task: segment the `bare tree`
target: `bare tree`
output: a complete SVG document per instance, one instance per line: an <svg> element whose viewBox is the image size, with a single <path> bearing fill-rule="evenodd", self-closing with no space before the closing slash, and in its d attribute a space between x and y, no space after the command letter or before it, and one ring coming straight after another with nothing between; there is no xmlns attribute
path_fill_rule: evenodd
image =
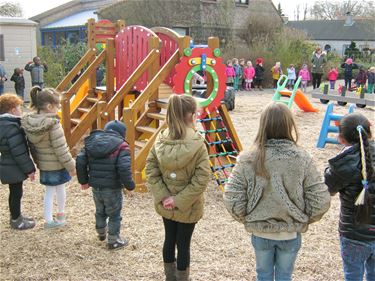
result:
<svg viewBox="0 0 375 281"><path fill-rule="evenodd" d="M346 13L350 12L354 16L370 17L374 17L375 11L375 5L374 1L370 0L346 0L340 1L318 0L311 6L310 11L311 16L315 19L319 19L332 20L337 19L343 17Z"/></svg>
<svg viewBox="0 0 375 281"><path fill-rule="evenodd" d="M22 15L22 9L19 3L5 2L1 3L0 4L0 16L17 17L21 17Z"/></svg>
<svg viewBox="0 0 375 281"><path fill-rule="evenodd" d="M308 9L308 5L306 2L303 7L303 20L306 20L307 19Z"/></svg>

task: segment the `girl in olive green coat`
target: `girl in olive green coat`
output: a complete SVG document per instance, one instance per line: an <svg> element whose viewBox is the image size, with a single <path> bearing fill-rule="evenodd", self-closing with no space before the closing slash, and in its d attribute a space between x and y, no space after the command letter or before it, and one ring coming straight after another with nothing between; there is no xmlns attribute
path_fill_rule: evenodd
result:
<svg viewBox="0 0 375 281"><path fill-rule="evenodd" d="M203 139L195 129L194 125L197 106L195 100L189 96L181 96L173 95L169 101L166 119L168 128L161 132L148 156L146 166L146 172L148 187L154 197L155 209L163 218L165 230L165 239L163 249L164 268L167 281L178 280L189 280L190 248L191 239L195 225L201 218L203 214L204 198L203 194L210 179L210 169L208 153ZM177 258L177 271L176 266L175 252L176 244L178 249Z"/></svg>

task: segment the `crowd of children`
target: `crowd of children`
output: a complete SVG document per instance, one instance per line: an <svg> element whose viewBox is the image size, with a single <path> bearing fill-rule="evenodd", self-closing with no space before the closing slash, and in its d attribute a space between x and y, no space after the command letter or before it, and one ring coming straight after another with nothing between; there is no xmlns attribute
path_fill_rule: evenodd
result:
<svg viewBox="0 0 375 281"><path fill-rule="evenodd" d="M345 280L360 280L366 271L367 280L375 280L375 175L374 170L375 150L369 120L359 113L349 114L342 119L339 128L339 140L346 148L336 156L329 160L324 182L310 154L298 145L298 131L292 112L283 103L271 103L262 112L253 150L240 155L224 191L224 202L228 212L252 234L252 244L255 249L257 280L291 280L295 262L302 243L300 235L308 230L308 225L320 220L330 207L330 194L340 193L341 207L339 232ZM121 213L123 202L122 188L133 190L135 185L132 179L129 147L125 141L126 127L121 121L111 121L101 130L94 130L84 141L84 147L75 161L69 151L57 113L60 105L59 93L50 88L42 88L41 80L31 91L31 112L22 116L22 99L16 95L6 94L0 96L0 178L2 183L9 185L10 228L21 230L33 228L36 222L21 213L21 202L24 179L34 180L37 167L41 184L45 186L44 207L44 229L60 228L66 224L65 210L66 192L65 184L76 174L82 190L92 188L95 209L95 227L100 241L106 241L109 250L115 250L128 246L128 240L120 238ZM197 107L194 97L171 95L168 105L166 119L167 128L159 134L147 158L145 171L148 187L154 199L155 210L163 219L165 235L162 253L166 280L189 281L190 269L190 245L196 223L202 218L204 206L204 192L209 182L211 172L208 153L203 139L195 127ZM255 69L250 61L236 60L228 62L227 72L228 80L234 87L250 89L253 81L261 90L264 77L263 60L257 58ZM311 79L305 65L299 72L303 82ZM287 68L288 80L296 79L295 67L291 65ZM276 63L271 71L276 76L282 73L280 64ZM53 201L56 194L58 212L53 216ZM338 69L332 69L331 77L333 82Z"/></svg>

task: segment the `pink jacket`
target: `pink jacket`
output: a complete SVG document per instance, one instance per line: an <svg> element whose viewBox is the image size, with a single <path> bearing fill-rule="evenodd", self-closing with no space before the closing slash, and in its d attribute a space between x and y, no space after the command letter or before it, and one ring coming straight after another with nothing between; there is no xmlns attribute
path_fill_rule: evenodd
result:
<svg viewBox="0 0 375 281"><path fill-rule="evenodd" d="M228 77L235 77L236 75L235 71L233 66L229 67L227 66L225 70L227 78Z"/></svg>
<svg viewBox="0 0 375 281"><path fill-rule="evenodd" d="M253 79L255 75L255 71L254 67L250 66L252 67L245 67L244 70L244 76L246 80L248 80Z"/></svg>
<svg viewBox="0 0 375 281"><path fill-rule="evenodd" d="M336 81L339 73L338 72L338 71L334 69L332 70L328 73L328 80L331 81Z"/></svg>
<svg viewBox="0 0 375 281"><path fill-rule="evenodd" d="M299 72L299 75L297 75L302 77L302 81L310 81L311 79L310 80L310 75L309 70L305 69L301 69Z"/></svg>

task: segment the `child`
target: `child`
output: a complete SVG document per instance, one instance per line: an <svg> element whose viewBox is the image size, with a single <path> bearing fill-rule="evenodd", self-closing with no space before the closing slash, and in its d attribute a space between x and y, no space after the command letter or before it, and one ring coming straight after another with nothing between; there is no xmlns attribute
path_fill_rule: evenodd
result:
<svg viewBox="0 0 375 281"><path fill-rule="evenodd" d="M301 86L304 92L306 93L308 82L311 80L310 75L308 68L306 64L303 64L302 68L299 72L298 76L301 77Z"/></svg>
<svg viewBox="0 0 375 281"><path fill-rule="evenodd" d="M296 78L296 71L293 64L291 64L287 69L287 75L288 83L287 81L288 88L293 88L294 86L294 85Z"/></svg>
<svg viewBox="0 0 375 281"><path fill-rule="evenodd" d="M370 67L368 73L367 72L368 80L368 86L367 93L368 93L372 94L371 93L375 92L374 83L375 85L375 67L373 66L374 67Z"/></svg>
<svg viewBox="0 0 375 281"><path fill-rule="evenodd" d="M360 113L352 113L343 117L339 125L339 142L344 145L345 149L335 157L329 160L329 166L325 172L325 182L331 195L340 193L341 208L340 212L339 227L341 250L345 280L363 280L363 276L365 271L367 280L375 280L375 181L374 166L375 146L370 129L371 125L368 119Z"/></svg>
<svg viewBox="0 0 375 281"><path fill-rule="evenodd" d="M0 161L0 179L3 184L9 184L9 192L10 225L12 229L23 230L32 228L36 225L34 220L23 216L21 212L21 201L23 193L23 181L28 178L34 181L35 168L30 156L24 132L21 127L20 118L22 114L21 106L23 102L18 96L10 94L4 94L0 96L0 152L1 156Z"/></svg>
<svg viewBox="0 0 375 281"><path fill-rule="evenodd" d="M246 230L252 234L252 243L255 250L257 280L291 280L295 261L301 245L301 233L306 232L309 224L320 220L324 213L328 211L330 204L330 196L309 153L296 144L298 137L296 125L292 113L285 104L277 103L271 103L263 111L260 118L259 129L255 141L255 151L241 154L225 188L224 195L224 203L229 213L238 221L244 224ZM293 177L289 172L293 170Z"/></svg>
<svg viewBox="0 0 375 281"><path fill-rule="evenodd" d="M257 85L260 91L263 91L262 82L263 84L264 74L264 70L265 72L263 65L263 59L261 58L257 58L256 61L255 74L254 78L255 80L254 89Z"/></svg>
<svg viewBox="0 0 375 281"><path fill-rule="evenodd" d="M20 98L24 99L25 82L23 74L23 69L17 68L14 69L14 73L12 76L10 80L14 82L15 84L15 89L16 93Z"/></svg>
<svg viewBox="0 0 375 281"><path fill-rule="evenodd" d="M241 69L242 76L240 77L239 84L239 90L242 91L245 89L245 85L244 70L246 66L245 65L245 60L246 59L242 58L239 60L239 64Z"/></svg>
<svg viewBox="0 0 375 281"><path fill-rule="evenodd" d="M356 78L356 84L357 88L362 87L363 89L366 85L367 78L367 74L363 66L362 65L359 69L359 71Z"/></svg>
<svg viewBox="0 0 375 281"><path fill-rule="evenodd" d="M39 86L40 88L44 88L44 72L48 72L48 67L46 63L41 64L41 59L38 57L34 57L32 62L28 62L25 66L25 70L30 72L31 76L32 86Z"/></svg>
<svg viewBox="0 0 375 281"><path fill-rule="evenodd" d="M78 180L82 189L86 189L91 185L96 209L96 230L100 241L106 240L107 224L108 226L108 241L107 246L109 250L119 249L128 245L128 241L120 238L121 217L122 203L123 200L122 193L123 186L129 190L134 190L135 185L132 179L131 164L131 158L128 144L125 142L126 128L124 123L120 121L111 121L104 126L104 131L100 130L93 131L84 141L85 146L77 157L76 166Z"/></svg>
<svg viewBox="0 0 375 281"><path fill-rule="evenodd" d="M40 171L40 183L46 186L44 202L44 216L45 220L44 229L60 227L65 224L65 214L64 214L66 195L65 184L71 180L71 176L75 175L75 162L69 151L61 124L57 115L60 104L60 97L58 92L51 88L42 89L39 87L33 87L30 93L31 97L31 108L36 111L23 116L22 125L25 131L29 141L31 153L35 163ZM53 202L55 193L56 193L58 212L55 221L53 218Z"/></svg>
<svg viewBox="0 0 375 281"><path fill-rule="evenodd" d="M280 77L283 73L281 68L281 64L280 62L276 62L276 63L271 69L273 80L273 85L276 90L277 87L277 83Z"/></svg>
<svg viewBox="0 0 375 281"><path fill-rule="evenodd" d="M236 74L231 60L228 60L227 62L226 71L225 69L227 78L226 85L232 87L233 87L234 82Z"/></svg>
<svg viewBox="0 0 375 281"><path fill-rule="evenodd" d="M344 77L345 85L346 89L350 90L351 88L351 82L353 75L353 69L358 69L358 65L353 63L353 60L350 58L348 58L345 63L341 64L341 68L345 69L344 70Z"/></svg>
<svg viewBox="0 0 375 281"><path fill-rule="evenodd" d="M234 85L234 90L237 91L239 90L240 80L243 74L242 71L241 66L239 64L239 60L235 58L233 60L233 67L235 72Z"/></svg>
<svg viewBox="0 0 375 281"><path fill-rule="evenodd" d="M208 154L204 141L195 127L197 106L193 97L172 95L168 104L166 120L168 128L160 133L147 158L146 165L146 174L148 187L154 198L156 212L163 217L165 232L165 239L163 249L164 270L167 280L189 280L190 244L195 225L201 218L203 214L204 202L203 194L209 182L211 173ZM177 272L176 267L175 250L177 244Z"/></svg>
<svg viewBox="0 0 375 281"><path fill-rule="evenodd" d="M2 95L4 91L4 84L6 80L7 82L7 77L6 72L4 67L0 62L0 95Z"/></svg>
<svg viewBox="0 0 375 281"><path fill-rule="evenodd" d="M337 68L331 67L331 68L328 74L328 77L327 77L329 81L330 85L330 89L335 89L335 83L338 77L338 75L339 73Z"/></svg>
<svg viewBox="0 0 375 281"><path fill-rule="evenodd" d="M247 64L246 68L244 68L245 86L245 90L250 91L251 91L251 84L255 75L255 70L253 66L251 61L248 61Z"/></svg>

